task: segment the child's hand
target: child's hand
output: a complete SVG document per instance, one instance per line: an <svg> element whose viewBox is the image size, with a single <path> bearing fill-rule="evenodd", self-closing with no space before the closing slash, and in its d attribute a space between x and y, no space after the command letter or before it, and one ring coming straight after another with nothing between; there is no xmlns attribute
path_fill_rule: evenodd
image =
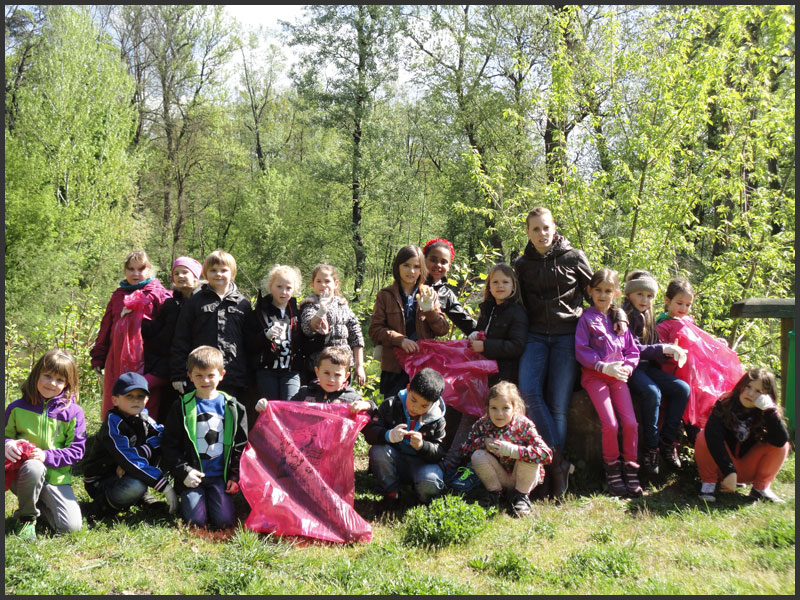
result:
<svg viewBox="0 0 800 600"><path fill-rule="evenodd" d="M613 328L615 333L619 336L624 335L628 328L628 323L625 321L618 321L614 323Z"/></svg>
<svg viewBox="0 0 800 600"><path fill-rule="evenodd" d="M737 485L737 473L733 472L726 476L720 483L722 492L735 492Z"/></svg>
<svg viewBox="0 0 800 600"><path fill-rule="evenodd" d="M173 514L176 512L178 505L178 498L176 493L173 487L168 483L162 490L166 500L169 507L169 514Z"/></svg>
<svg viewBox="0 0 800 600"><path fill-rule="evenodd" d="M670 356L677 362L679 367L681 367L685 364L687 357L687 351L678 345L676 339L676 342L672 344L665 344L663 348L664 355Z"/></svg>
<svg viewBox="0 0 800 600"><path fill-rule="evenodd" d="M183 482L184 486L188 488L195 488L199 486L205 474L195 469L191 469L187 476L185 478Z"/></svg>
<svg viewBox="0 0 800 600"><path fill-rule="evenodd" d="M433 309L435 300L437 295L436 291L432 287L425 285L420 285L417 297L421 312L427 312Z"/></svg>
<svg viewBox="0 0 800 600"><path fill-rule="evenodd" d="M728 347L728 342L726 338L720 337L715 339L718 341L727 347Z"/></svg>
<svg viewBox="0 0 800 600"><path fill-rule="evenodd" d="M413 353L419 350L417 343L412 340L408 338L404 338L400 344L401 349L407 353Z"/></svg>
<svg viewBox="0 0 800 600"><path fill-rule="evenodd" d="M45 451L37 447L33 451L32 449L29 459L37 460L44 463L46 457Z"/></svg>
<svg viewBox="0 0 800 600"><path fill-rule="evenodd" d="M21 454L17 446L19 440L11 439L7 439L5 442L5 458L13 462L17 461L21 458Z"/></svg>
<svg viewBox="0 0 800 600"><path fill-rule="evenodd" d="M92 368L97 375L102 376L103 374L103 367L97 366Z"/></svg>
<svg viewBox="0 0 800 600"><path fill-rule="evenodd" d="M316 327L312 326L312 329L316 332L322 335L326 335L330 331L330 327L328 322L326 318L322 317Z"/></svg>
<svg viewBox="0 0 800 600"><path fill-rule="evenodd" d="M349 406L350 412L354 414L360 411L366 410L370 409L371 405L367 402L362 400L352 402Z"/></svg>
<svg viewBox="0 0 800 600"><path fill-rule="evenodd" d="M115 472L117 477L120 478L124 477L126 473L125 472L125 471L121 466L117 465Z"/></svg>
<svg viewBox="0 0 800 600"><path fill-rule="evenodd" d="M273 341L277 338L283 338L284 327L282 323L276 322L266 331L266 336L268 340Z"/></svg>
<svg viewBox="0 0 800 600"><path fill-rule="evenodd" d="M172 384L173 389L175 389L179 394L183 395L184 393L185 387L185 383L182 381L173 381Z"/></svg>
<svg viewBox="0 0 800 600"><path fill-rule="evenodd" d="M407 426L404 422L392 428L388 433L388 439L390 443L398 443L402 441L407 433Z"/></svg>
<svg viewBox="0 0 800 600"><path fill-rule="evenodd" d="M225 492L232 495L237 493L241 490L237 482L232 480L228 480L226 486Z"/></svg>
<svg viewBox="0 0 800 600"><path fill-rule="evenodd" d="M408 439L411 446L414 450L418 450L422 447L423 441L422 434L418 431L412 431L406 433L404 437Z"/></svg>
<svg viewBox="0 0 800 600"><path fill-rule="evenodd" d="M359 386L363 386L366 381L366 375L365 368L363 364L356 366L356 378Z"/></svg>
<svg viewBox="0 0 800 600"><path fill-rule="evenodd" d="M126 306L121 310L120 314L120 318L124 317L127 313L128 314L132 312L132 310Z"/></svg>
<svg viewBox="0 0 800 600"><path fill-rule="evenodd" d="M267 407L268 402L266 398L262 398L257 401L257 402L255 406L255 410L260 413L264 411Z"/></svg>
<svg viewBox="0 0 800 600"><path fill-rule="evenodd" d="M603 364L602 371L605 374L624 382L628 380L629 373L628 372L622 361L616 361Z"/></svg>
<svg viewBox="0 0 800 600"><path fill-rule="evenodd" d="M519 449L517 445L505 440L490 438L486 440L486 446L489 451L498 456L511 457L519 457Z"/></svg>
<svg viewBox="0 0 800 600"><path fill-rule="evenodd" d="M767 394L763 394L758 396L754 403L755 407L763 411L767 410L776 406L771 397Z"/></svg>
<svg viewBox="0 0 800 600"><path fill-rule="evenodd" d="M484 350L484 341L476 339L470 339L468 343L469 348L473 350L474 352L478 353L482 353Z"/></svg>

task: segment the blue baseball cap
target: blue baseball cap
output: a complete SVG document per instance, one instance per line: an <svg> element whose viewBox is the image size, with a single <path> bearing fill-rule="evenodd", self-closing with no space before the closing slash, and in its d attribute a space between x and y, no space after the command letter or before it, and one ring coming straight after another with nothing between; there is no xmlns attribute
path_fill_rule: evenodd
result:
<svg viewBox="0 0 800 600"><path fill-rule="evenodd" d="M148 383L145 377L135 372L126 372L121 375L114 384L112 391L112 395L123 395L135 389L143 389L149 396L149 390Z"/></svg>

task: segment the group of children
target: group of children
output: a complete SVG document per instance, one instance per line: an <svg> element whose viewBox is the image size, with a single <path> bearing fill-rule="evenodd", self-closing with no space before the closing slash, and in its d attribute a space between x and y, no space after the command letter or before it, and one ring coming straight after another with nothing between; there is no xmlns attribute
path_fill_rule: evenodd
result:
<svg viewBox="0 0 800 600"><path fill-rule="evenodd" d="M640 496L639 463L649 477L658 473L660 460L679 468L678 431L687 414L695 415L685 426L696 440L696 458L702 481L701 498L712 500L719 480L725 492L752 481L752 497L780 501L769 486L789 452L788 434L777 406L774 376L761 369L747 371L733 389L712 405L690 407L691 383L672 375L669 366L686 360L687 349L659 339L659 323L688 317L694 293L686 280L672 281L665 294L665 312L655 319L653 305L659 286L651 274L637 270L626 276L624 305L615 304L622 291L617 273L607 268L592 272L584 254L558 233L549 210L537 207L525 221L529 243L513 267L498 263L488 274L477 321L464 308L445 281L456 252L448 240L433 239L422 249L411 244L400 249L392 264L393 283L378 292L368 331L381 363L380 390L385 399L379 406L362 398L350 383L364 384L364 340L359 322L341 294L339 274L332 265L319 264L310 277L313 293L298 303L302 282L298 269L277 264L265 277L254 306L235 286L236 263L231 255L217 249L200 262L183 256L172 264L172 294L160 284L145 252L132 252L125 261L125 278L109 300L91 356L93 369L104 376L102 426L88 453L74 358L63 350L51 350L39 359L22 388L23 397L6 408L6 463L20 465L10 486L19 499L16 532L33 538L40 510L55 531L80 529L81 512L71 488L70 468L83 459L84 482L96 515L122 510L142 500L149 487L164 494L170 509L191 524L224 527L234 523L233 495L238 492L238 465L250 428L269 400L346 402L353 412L368 411L371 419L363 431L383 510L398 504L401 483L410 483L423 503L442 493L460 466L469 463L486 490L480 503L498 507L505 495L515 516L531 512L531 493L558 498L565 493L573 467L564 456L568 407L578 373L601 421L603 461L609 493L616 496ZM468 337L471 350L497 362L483 416L477 419L444 406L444 377L428 368L409 379L395 353L417 353L418 341L448 334L448 319ZM638 398L645 449L638 449L639 432L631 392Z"/></svg>

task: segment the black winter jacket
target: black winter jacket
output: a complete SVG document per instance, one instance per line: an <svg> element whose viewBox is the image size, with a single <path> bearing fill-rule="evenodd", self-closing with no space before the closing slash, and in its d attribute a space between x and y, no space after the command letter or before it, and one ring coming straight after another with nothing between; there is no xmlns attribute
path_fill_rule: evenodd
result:
<svg viewBox="0 0 800 600"><path fill-rule="evenodd" d="M212 346L222 351L224 357L225 381L229 386L243 387L249 383L249 375L244 345L244 328L248 314L252 312L250 302L231 281L231 290L221 299L208 284L204 284L182 306L178 317L173 339L170 366L170 381L186 381L187 365L187 357L192 350L202 345Z"/></svg>
<svg viewBox="0 0 800 600"><path fill-rule="evenodd" d="M429 463L436 463L442 460L445 454L442 442L445 436L445 403L440 397L423 416L419 418L415 429L422 434L423 442L420 450L414 450L407 439L392 445L403 453L417 456ZM377 409L372 411L371 420L362 431L367 442L373 445L389 445L386 435L389 430L402 423L406 423L410 427L410 418L405 406L407 390L401 390L396 396L392 396L384 400Z"/></svg>
<svg viewBox="0 0 800 600"><path fill-rule="evenodd" d="M186 299L180 291L173 291L173 296L166 299L152 320L143 319L141 331L142 337L145 343L144 362L144 374L150 373L165 379L170 379L170 364L172 343L180 310ZM194 291L199 291L199 286Z"/></svg>
<svg viewBox="0 0 800 600"><path fill-rule="evenodd" d="M338 402L348 404L357 401L363 400L362 396L353 388L349 384L342 390L329 393L324 390L319 383L317 379L305 386L301 387L297 393L291 399L291 401L318 402L319 403L333 403ZM375 409L376 405L370 400L371 409Z"/></svg>
<svg viewBox="0 0 800 600"><path fill-rule="evenodd" d="M278 372L294 371L299 372L303 369L303 356L307 340L301 329L300 315L295 297L290 299L284 312L289 322L287 339L279 340L270 340L266 337L266 333L276 321L282 320L280 310L273 304L271 293L264 297L259 294L255 307L246 321L245 338L245 345L250 361L251 368L255 370L262 369Z"/></svg>
<svg viewBox="0 0 800 600"><path fill-rule="evenodd" d="M437 291L439 298L441 310L451 321L459 329L467 336L476 329L476 322L474 318L470 316L460 303L454 291L443 279L438 282L430 285Z"/></svg>
<svg viewBox="0 0 800 600"><path fill-rule="evenodd" d="M480 303L480 314L477 325L477 329L486 332L483 355L487 358L496 360L498 364L498 373L492 375L489 379L490 386L501 381L518 382L519 359L524 351L527 339L528 327L528 317L523 305L510 299L497 306L493 297Z"/></svg>

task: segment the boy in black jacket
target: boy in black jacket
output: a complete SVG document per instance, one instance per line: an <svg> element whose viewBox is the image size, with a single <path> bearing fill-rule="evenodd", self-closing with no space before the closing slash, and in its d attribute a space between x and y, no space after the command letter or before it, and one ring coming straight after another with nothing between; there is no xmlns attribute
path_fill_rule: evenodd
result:
<svg viewBox="0 0 800 600"><path fill-rule="evenodd" d="M162 426L150 418L145 407L148 400L149 390L147 380L140 374L133 372L122 373L115 383L112 392L113 407L107 414L98 434L97 440L83 462L84 484L89 495L94 501L90 510L91 515L97 517L126 509L142 500L149 486L164 494L172 514L177 509L177 495L159 466L160 451L162 442Z"/></svg>
<svg viewBox="0 0 800 600"><path fill-rule="evenodd" d="M363 431L365 438L372 446L369 451L370 469L377 479L377 491L384 496L382 508L389 509L397 505L399 498L399 487L401 483L412 483L421 501L426 504L444 490L443 474L439 465L444 455L442 444L445 434L445 404L441 397L445 383L441 374L427 367L416 374L406 388L394 396L387 398L372 414L372 418Z"/></svg>
<svg viewBox="0 0 800 600"><path fill-rule="evenodd" d="M209 346L201 346L190 352L187 363L188 374L196 389L186 394L173 406L164 428L163 459L173 478L180 498L181 516L190 524L204 526L209 522L214 526L224 528L233 524L235 519L234 505L231 496L239 491L239 464L241 455L247 442L247 419L244 406L231 396L216 389L225 374L222 352Z"/></svg>

